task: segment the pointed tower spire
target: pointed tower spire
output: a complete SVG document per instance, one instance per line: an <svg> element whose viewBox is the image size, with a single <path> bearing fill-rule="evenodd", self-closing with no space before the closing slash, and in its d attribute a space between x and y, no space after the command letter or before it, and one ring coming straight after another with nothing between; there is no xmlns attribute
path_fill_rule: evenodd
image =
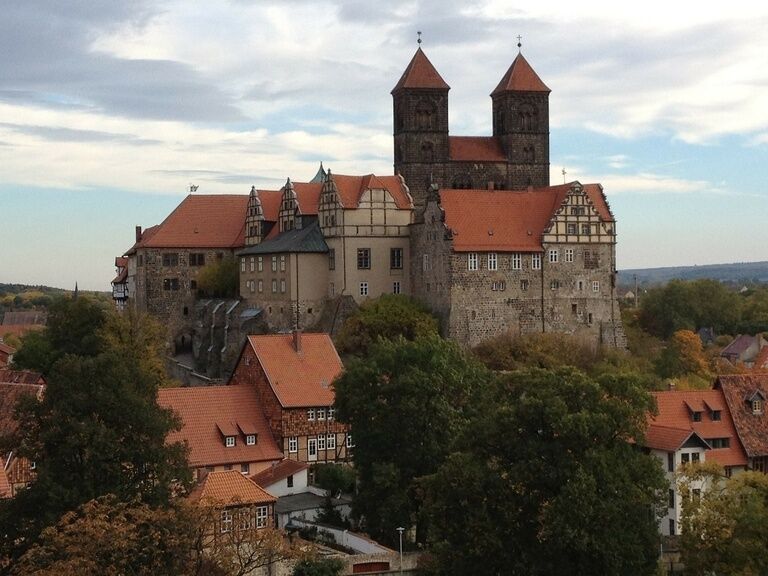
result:
<svg viewBox="0 0 768 576"><path fill-rule="evenodd" d="M391 93L394 94L403 89L435 89L446 90L450 88L440 75L419 46L417 50L403 74Z"/></svg>
<svg viewBox="0 0 768 576"><path fill-rule="evenodd" d="M540 92L551 92L551 90L546 86L521 53L519 53L491 95L493 96L503 92L511 91Z"/></svg>
<svg viewBox="0 0 768 576"><path fill-rule="evenodd" d="M73 300L77 300L79 292L78 287L78 285L77 280L76 282L73 295Z"/></svg>

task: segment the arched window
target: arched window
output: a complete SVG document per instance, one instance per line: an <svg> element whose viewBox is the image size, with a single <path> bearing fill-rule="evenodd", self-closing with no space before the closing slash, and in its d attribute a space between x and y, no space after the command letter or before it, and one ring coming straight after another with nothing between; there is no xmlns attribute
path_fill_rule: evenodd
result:
<svg viewBox="0 0 768 576"><path fill-rule="evenodd" d="M415 113L417 128L425 130L431 130L435 128L435 107L433 103L423 100L418 103Z"/></svg>

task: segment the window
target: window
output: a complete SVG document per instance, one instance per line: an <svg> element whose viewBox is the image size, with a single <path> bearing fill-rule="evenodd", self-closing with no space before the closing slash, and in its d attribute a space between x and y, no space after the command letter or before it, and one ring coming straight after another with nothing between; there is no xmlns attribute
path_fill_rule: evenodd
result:
<svg viewBox="0 0 768 576"><path fill-rule="evenodd" d="M321 408L317 409L317 420L320 421L324 421L326 418L326 411L324 408Z"/></svg>
<svg viewBox="0 0 768 576"><path fill-rule="evenodd" d="M581 234L584 235L590 235L591 233L591 226L588 224L582 224L581 227Z"/></svg>
<svg viewBox="0 0 768 576"><path fill-rule="evenodd" d="M560 284L558 280L552 280L550 283L550 289L553 290L557 290L560 288Z"/></svg>
<svg viewBox="0 0 768 576"><path fill-rule="evenodd" d="M492 282L492 291L501 291L505 290L506 286L506 285L505 281L501 280L503 281L496 281Z"/></svg>
<svg viewBox="0 0 768 576"><path fill-rule="evenodd" d="M272 279L272 293L277 293L277 279Z"/></svg>
<svg viewBox="0 0 768 576"><path fill-rule="evenodd" d="M700 501L701 497L701 489L695 488L692 491L692 499L696 502ZM726 475L728 476L727 472Z"/></svg>
<svg viewBox="0 0 768 576"><path fill-rule="evenodd" d="M584 283L582 280L578 280L577 283L577 290L579 291L583 291L584 287Z"/></svg>
<svg viewBox="0 0 768 576"><path fill-rule="evenodd" d="M667 461L668 467L668 471L673 473L675 466L674 454L673 452L669 452L667 457L668 463Z"/></svg>
<svg viewBox="0 0 768 576"><path fill-rule="evenodd" d="M721 419L721 411L719 410L713 410L711 414L711 417L713 421L720 421Z"/></svg>
<svg viewBox="0 0 768 576"><path fill-rule="evenodd" d="M285 279L281 279L280 282L280 289L281 293L285 293L286 291L286 281Z"/></svg>
<svg viewBox="0 0 768 576"><path fill-rule="evenodd" d="M289 453L297 453L298 451L298 438L296 437L290 437L288 440L288 449Z"/></svg>
<svg viewBox="0 0 768 576"><path fill-rule="evenodd" d="M163 280L163 289L166 291L179 291L179 282L178 278L167 278Z"/></svg>
<svg viewBox="0 0 768 576"><path fill-rule="evenodd" d="M592 291L595 292L599 292L600 290L600 285L599 281L593 281L592 284Z"/></svg>
<svg viewBox="0 0 768 576"><path fill-rule="evenodd" d="M526 279L522 279L520 283L520 289L523 291L527 291L529 287L529 281Z"/></svg>
<svg viewBox="0 0 768 576"><path fill-rule="evenodd" d="M189 253L189 266L205 266L205 253Z"/></svg>
<svg viewBox="0 0 768 576"><path fill-rule="evenodd" d="M346 446L347 448L351 448L354 447L354 443L353 442L351 433L347 433L346 438Z"/></svg>
<svg viewBox="0 0 768 576"><path fill-rule="evenodd" d="M585 208L582 206L575 206L571 208L571 214L574 215L585 215Z"/></svg>
<svg viewBox="0 0 768 576"><path fill-rule="evenodd" d="M469 253L468 256L468 270L473 271L478 270L478 254L476 253Z"/></svg>
<svg viewBox="0 0 768 576"><path fill-rule="evenodd" d="M368 296L369 289L368 284L368 282L361 282L360 285L360 295L363 296Z"/></svg>
<svg viewBox="0 0 768 576"><path fill-rule="evenodd" d="M277 256L272 256L271 259L271 268L272 272L276 272L277 270Z"/></svg>
<svg viewBox="0 0 768 576"><path fill-rule="evenodd" d="M371 269L371 255L370 248L359 248L357 251L357 269Z"/></svg>
<svg viewBox="0 0 768 576"><path fill-rule="evenodd" d="M326 448L326 437L323 435L319 435L317 438L318 450L325 450Z"/></svg>
<svg viewBox="0 0 768 576"><path fill-rule="evenodd" d="M335 450L336 448L336 438L335 434L328 434L327 437L327 449L330 450Z"/></svg>
<svg viewBox="0 0 768 576"><path fill-rule="evenodd" d="M670 519L669 522L669 534L670 536L674 536L675 534L675 521L674 519Z"/></svg>
<svg viewBox="0 0 768 576"><path fill-rule="evenodd" d="M245 272L246 270L246 258L241 258L241 263L240 270L241 272Z"/></svg>
<svg viewBox="0 0 768 576"><path fill-rule="evenodd" d="M336 265L335 250L336 249L330 248L328 254L328 260L329 270L335 270Z"/></svg>
<svg viewBox="0 0 768 576"><path fill-rule="evenodd" d="M256 435L254 434L250 434L246 436L246 445L251 446L256 444Z"/></svg>
<svg viewBox="0 0 768 576"><path fill-rule="evenodd" d="M692 420L695 422L701 422L702 418L702 415L700 411L696 411L692 413Z"/></svg>
<svg viewBox="0 0 768 576"><path fill-rule="evenodd" d="M178 266L178 253L165 253L162 257L162 265L166 267Z"/></svg>
<svg viewBox="0 0 768 576"><path fill-rule="evenodd" d="M531 263L531 267L533 270L537 270L541 269L541 254L533 254L532 256Z"/></svg>
<svg viewBox="0 0 768 576"><path fill-rule="evenodd" d="M714 449L727 448L730 446L730 438L710 438L712 439L707 439L707 443Z"/></svg>
<svg viewBox="0 0 768 576"><path fill-rule="evenodd" d="M521 270L522 268L522 255L519 253L513 253L511 257L511 269L514 270Z"/></svg>
<svg viewBox="0 0 768 576"><path fill-rule="evenodd" d="M241 466L241 473L245 475L249 474L249 472L250 468L249 463L242 463Z"/></svg>
<svg viewBox="0 0 768 576"><path fill-rule="evenodd" d="M403 269L403 248L391 248L390 253L390 269Z"/></svg>
<svg viewBox="0 0 768 576"><path fill-rule="evenodd" d="M675 493L674 489L669 488L668 501L668 508L673 509L675 508Z"/></svg>
<svg viewBox="0 0 768 576"><path fill-rule="evenodd" d="M572 248L569 248L565 249L565 261L568 262L573 262L574 260L574 251Z"/></svg>
<svg viewBox="0 0 768 576"><path fill-rule="evenodd" d="M335 408L331 408L328 408L328 419L329 421L334 420L335 416Z"/></svg>
<svg viewBox="0 0 768 576"><path fill-rule="evenodd" d="M221 527L220 529L221 533L229 533L232 529L232 525L233 521L232 514L231 510L226 509L221 511Z"/></svg>
<svg viewBox="0 0 768 576"><path fill-rule="evenodd" d="M225 446L228 447L234 447L236 444L236 440L234 436L226 436L225 439Z"/></svg>
<svg viewBox="0 0 768 576"><path fill-rule="evenodd" d="M256 528L262 528L267 525L268 513L268 506L260 506L256 508Z"/></svg>
<svg viewBox="0 0 768 576"><path fill-rule="evenodd" d="M257 261L258 266L257 268L259 272L262 272L263 270L263 256L258 256ZM251 270L253 270L252 267Z"/></svg>
<svg viewBox="0 0 768 576"><path fill-rule="evenodd" d="M584 253L584 263L585 269L594 269L598 268L599 264L598 253L585 250Z"/></svg>
<svg viewBox="0 0 768 576"><path fill-rule="evenodd" d="M313 408L311 408L307 410L307 420L310 421L314 421L315 419L315 409Z"/></svg>
<svg viewBox="0 0 768 576"><path fill-rule="evenodd" d="M557 249L550 249L548 253L549 262L552 263L557 263L559 259L559 254Z"/></svg>
<svg viewBox="0 0 768 576"><path fill-rule="evenodd" d="M577 234L577 225L574 223L568 223L566 226L566 233L570 235L574 235Z"/></svg>
<svg viewBox="0 0 768 576"><path fill-rule="evenodd" d="M329 285L329 295L332 297L336 296L335 295L335 285L332 281Z"/></svg>
<svg viewBox="0 0 768 576"><path fill-rule="evenodd" d="M690 462L690 454L688 453L682 453L681 456L681 462L682 464L686 464Z"/></svg>
<svg viewBox="0 0 768 576"><path fill-rule="evenodd" d="M763 410L762 407L762 400L758 399L753 399L751 403L752 411L753 414L761 414Z"/></svg>
<svg viewBox="0 0 768 576"><path fill-rule="evenodd" d="M263 280L259 279L258 282L258 291L259 293L263 293Z"/></svg>
<svg viewBox="0 0 768 576"><path fill-rule="evenodd" d="M393 294L400 294L401 292L401 285L400 281L394 281L393 284Z"/></svg>
<svg viewBox="0 0 768 576"><path fill-rule="evenodd" d="M700 460L700 454L697 452L695 452L691 454L691 459L692 463L698 463Z"/></svg>
<svg viewBox="0 0 768 576"><path fill-rule="evenodd" d="M34 461L30 461L29 468L30 466L30 470L35 470L36 468L36 462Z"/></svg>
<svg viewBox="0 0 768 576"><path fill-rule="evenodd" d="M286 269L286 259L285 255L281 255L280 258L280 271L285 271Z"/></svg>
<svg viewBox="0 0 768 576"><path fill-rule="evenodd" d="M423 254L422 257L422 268L423 272L426 272L430 270L430 255L428 254Z"/></svg>
<svg viewBox="0 0 768 576"><path fill-rule="evenodd" d="M293 475L289 475L286 479L287 486L288 488L292 488L294 485L294 480Z"/></svg>
<svg viewBox="0 0 768 576"><path fill-rule="evenodd" d="M496 253L488 253L487 262L488 270L493 271L498 270L498 261Z"/></svg>

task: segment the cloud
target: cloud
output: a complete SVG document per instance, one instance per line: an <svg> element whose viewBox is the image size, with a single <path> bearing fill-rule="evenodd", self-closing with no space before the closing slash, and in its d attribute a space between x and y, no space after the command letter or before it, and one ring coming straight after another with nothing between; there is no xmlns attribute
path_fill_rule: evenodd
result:
<svg viewBox="0 0 768 576"><path fill-rule="evenodd" d="M4 128L17 133L29 135L53 142L116 142L120 141L136 145L160 144L162 141L142 138L127 134L114 133L95 130L85 130L63 127L17 124L0 122L0 129Z"/></svg>

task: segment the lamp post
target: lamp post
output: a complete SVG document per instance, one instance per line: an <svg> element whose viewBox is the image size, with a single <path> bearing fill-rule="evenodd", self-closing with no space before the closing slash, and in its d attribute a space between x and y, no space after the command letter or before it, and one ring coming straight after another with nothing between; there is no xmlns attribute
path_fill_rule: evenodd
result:
<svg viewBox="0 0 768 576"><path fill-rule="evenodd" d="M401 576L402 576L403 552L403 533L406 528L398 527L397 530L399 533L399 571Z"/></svg>

